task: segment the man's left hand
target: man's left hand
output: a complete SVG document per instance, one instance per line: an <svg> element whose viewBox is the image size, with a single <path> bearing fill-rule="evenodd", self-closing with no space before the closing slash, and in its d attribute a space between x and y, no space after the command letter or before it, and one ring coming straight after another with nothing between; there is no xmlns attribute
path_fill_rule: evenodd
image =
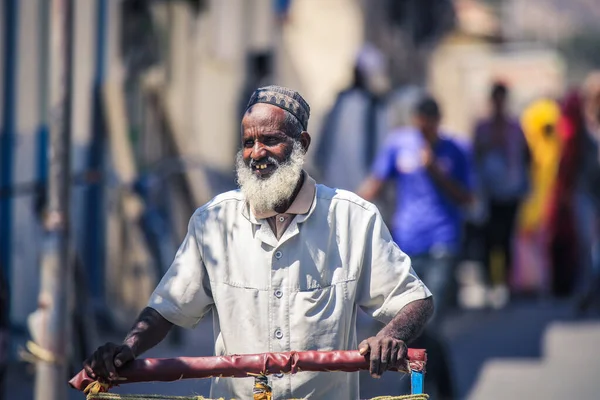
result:
<svg viewBox="0 0 600 400"><path fill-rule="evenodd" d="M420 152L421 157L421 161L424 168L428 169L432 167L434 165L435 161L435 156L432 149L429 145L424 145Z"/></svg>
<svg viewBox="0 0 600 400"><path fill-rule="evenodd" d="M401 368L406 367L407 347L404 341L397 339L391 336L383 335L378 335L364 340L359 345L359 351L361 355L369 354L370 366L370 373L372 377L379 378L386 370L394 368Z"/></svg>

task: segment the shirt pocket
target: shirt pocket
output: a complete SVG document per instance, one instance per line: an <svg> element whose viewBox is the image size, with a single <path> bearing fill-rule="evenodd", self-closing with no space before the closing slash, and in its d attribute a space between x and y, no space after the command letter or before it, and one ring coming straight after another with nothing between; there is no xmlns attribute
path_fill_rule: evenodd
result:
<svg viewBox="0 0 600 400"><path fill-rule="evenodd" d="M292 338L291 347L297 349L330 351L328 350L346 350L349 344L347 338L352 326L352 318L355 308L349 292L349 287L354 285L349 281L340 281L327 286L309 290L303 290L292 293L290 301L290 319Z"/></svg>
<svg viewBox="0 0 600 400"><path fill-rule="evenodd" d="M317 291L330 288L337 285L344 284L347 282L356 280L356 278L351 276L347 269L341 266L330 268L324 268L320 270L315 265L303 265L300 269L297 285L297 290L300 292L308 292Z"/></svg>
<svg viewBox="0 0 600 400"><path fill-rule="evenodd" d="M294 261L290 263L289 273L290 287L297 291L304 292L325 289L337 284L357 279L356 278L357 272L349 268L349 263L347 259L341 255L338 247L320 243L309 243L315 239L310 237L304 244L305 246L294 256Z"/></svg>

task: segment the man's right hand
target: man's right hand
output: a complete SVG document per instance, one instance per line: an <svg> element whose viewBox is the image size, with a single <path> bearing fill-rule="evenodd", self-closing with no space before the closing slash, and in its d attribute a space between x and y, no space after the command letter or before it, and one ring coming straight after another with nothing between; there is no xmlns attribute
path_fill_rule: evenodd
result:
<svg viewBox="0 0 600 400"><path fill-rule="evenodd" d="M123 344L106 343L106 344L98 348L83 364L85 370L88 376L94 379L99 379L107 381L117 380L119 376L116 370L135 358L135 355L130 346Z"/></svg>
<svg viewBox="0 0 600 400"><path fill-rule="evenodd" d="M99 379L105 381L111 381L118 380L119 376L117 370L163 340L173 325L172 323L167 320L157 311L150 307L146 307L140 314L133 327L125 339L123 344L107 343L96 350L84 363L84 369L89 377L93 379Z"/></svg>

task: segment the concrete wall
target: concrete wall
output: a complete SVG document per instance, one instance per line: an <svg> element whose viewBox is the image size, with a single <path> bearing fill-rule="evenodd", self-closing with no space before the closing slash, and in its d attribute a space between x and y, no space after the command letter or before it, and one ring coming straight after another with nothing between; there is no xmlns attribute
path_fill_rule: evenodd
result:
<svg viewBox="0 0 600 400"><path fill-rule="evenodd" d="M238 147L240 118L238 114L239 106L244 100L240 97L246 77L246 55L252 51L274 51L276 56L276 69L273 83L286 85L300 91L310 104L312 113L308 130L317 138L322 117L329 109L337 93L349 83L354 59L363 39L363 23L362 12L359 0L295 0L292 4L289 19L283 23L276 18L270 0L211 0L206 11L195 17L186 5L174 3L170 6L171 27L170 32L171 50L168 63L169 97L186 137L187 148L190 155L198 157L204 163L225 173L232 172L235 151Z"/></svg>
<svg viewBox="0 0 600 400"><path fill-rule="evenodd" d="M15 143L15 155L14 178L15 183L36 181L36 151L37 131L46 118L42 115L43 109L40 104L43 84L42 73L49 68L48 62L41 59L43 33L39 31L44 13L41 5L45 0L25 0L19 2L19 36L17 92L17 129L18 137ZM75 1L74 34L75 57L73 102L74 110L72 120L73 134L72 171L83 171L86 166L87 149L91 128L92 86L95 57L96 1ZM37 307L37 292L39 285L39 260L43 239L43 234L33 209L33 195L27 195L14 198L13 235L12 297L12 310L14 322L18 324L25 324L27 316ZM73 225L72 236L76 244L83 236L84 225L82 221L83 187L74 187L73 192L73 220L78 222ZM110 15L114 18L118 11L119 1L110 1ZM116 49L116 27L112 21L108 31L113 32L111 48ZM115 49L109 55L112 65L118 64Z"/></svg>
<svg viewBox="0 0 600 400"><path fill-rule="evenodd" d="M312 113L309 129L317 140L322 118L332 104L337 93L349 83L354 59L363 39L363 18L359 0L294 0L289 19L284 23L276 19L271 0L209 0L207 10L196 16L185 3L169 2L163 6L168 29L169 51L165 68L168 85L167 97L183 140L186 154L224 173L232 173L235 152L239 144L239 114L240 96L246 77L246 55L251 51L273 51L276 56L276 70L273 82L289 86L300 91L311 105ZM18 183L36 180L36 133L45 118L40 103L42 70L48 63L40 60L41 48L39 28L42 16L41 6L45 0L20 0L18 91L18 138L15 145L15 179ZM73 106L73 170L81 172L86 168L87 148L91 135L92 119L92 96L96 51L96 0L77 0L75 4L75 52ZM36 309L39 274L39 261L43 234L33 210L33 195L15 199L12 283L13 292L12 311L16 323L25 324L27 316ZM108 0L108 52L107 79L120 83L123 78L123 67L119 54L120 0ZM84 187L73 188L73 238L78 245L87 228L84 217Z"/></svg>
<svg viewBox="0 0 600 400"><path fill-rule="evenodd" d="M246 16L246 3L242 0L211 0L208 13L203 14L196 22L196 36L186 42L192 45L193 53L188 55L189 59L184 62L189 68L193 77L188 87L194 91L194 108L190 110L190 131L189 144L194 154L209 166L225 173L231 171L235 152L238 145L239 123L238 111L239 97L245 77L245 55L247 50L246 33L249 22ZM183 88L172 92L174 97L183 92Z"/></svg>
<svg viewBox="0 0 600 400"><path fill-rule="evenodd" d="M499 79L507 83L511 89L510 104L513 113L518 116L528 103L542 96L557 97L564 91L566 82L564 64L558 53L552 49L524 44L501 47L482 43L460 44L446 43L438 48L433 57L429 69L429 89L439 99L444 115L443 125L460 137L466 139L470 138L475 120L488 112L488 101L489 87L493 81Z"/></svg>
<svg viewBox="0 0 600 400"><path fill-rule="evenodd" d="M297 90L305 97L311 107L311 116L308 129L313 138L313 145L318 140L323 118L332 106L338 92L347 87L351 80L354 61L364 39L363 16L360 1L356 0L293 0L289 21L283 26L281 42L278 51L278 82ZM313 153L309 152L309 164Z"/></svg>
<svg viewBox="0 0 600 400"><path fill-rule="evenodd" d="M38 57L40 49L37 30L31 28L40 26L36 0L19 2L18 57L16 91L17 91L16 120L17 137L14 143L14 160L13 183L29 182L35 179L35 142L39 119L37 94L39 89L38 66L40 61ZM18 322L22 322L29 311L33 311L37 303L36 295L38 284L37 275L38 267L37 262L40 234L33 212L33 196L20 196L13 199L13 253L11 273L12 283L12 310ZM31 293L31 296L23 296L22 293Z"/></svg>

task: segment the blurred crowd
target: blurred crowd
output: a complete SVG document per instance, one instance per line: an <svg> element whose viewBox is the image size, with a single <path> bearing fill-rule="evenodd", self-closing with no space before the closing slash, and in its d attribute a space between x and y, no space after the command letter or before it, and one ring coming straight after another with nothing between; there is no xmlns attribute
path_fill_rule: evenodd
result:
<svg viewBox="0 0 600 400"><path fill-rule="evenodd" d="M441 398L453 398L452 380L440 322L452 305L474 308L501 309L513 299L569 298L574 300L576 313L586 312L600 305L600 72L594 72L562 98L541 97L532 101L517 116L510 113L511 86L501 80L489 82L488 115L474 122L472 131L462 135L444 130L444 109L425 89L413 86L383 94L370 80L369 69L359 63L355 67L353 85L340 93L323 126L315 160L318 174L324 184L353 191L378 205L386 218L392 235L402 250L412 257L413 267L434 294L436 315L417 345L427 348L430 355L427 387ZM375 331L364 317L358 330Z"/></svg>
<svg viewBox="0 0 600 400"><path fill-rule="evenodd" d="M460 262L471 261L480 265L481 280L487 289L485 304L494 308L505 306L511 297L536 296L577 297L581 312L593 305L592 295L597 287L600 220L600 72L590 73L586 80L559 99L542 97L529 103L518 116L510 113L511 87L501 80L490 82L488 115L474 122L472 132L462 135L444 130L444 109L425 89L413 86L385 94L371 88L368 71L357 64L352 85L340 93L323 126L315 158L316 172L324 184L353 191L377 203L386 217L392 234L401 248L417 261L427 256L427 265L446 254L452 257L452 272ZM455 285L445 278L446 285Z"/></svg>

